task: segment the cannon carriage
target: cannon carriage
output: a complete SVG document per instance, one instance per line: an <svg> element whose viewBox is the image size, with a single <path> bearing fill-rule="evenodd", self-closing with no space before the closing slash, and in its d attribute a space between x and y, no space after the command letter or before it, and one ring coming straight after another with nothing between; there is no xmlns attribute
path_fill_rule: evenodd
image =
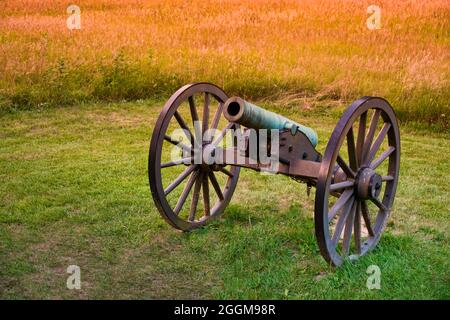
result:
<svg viewBox="0 0 450 320"><path fill-rule="evenodd" d="M237 97L229 98L223 90L211 83L195 83L184 86L172 95L165 105L155 125L150 145L148 174L151 192L155 203L163 218L175 228L186 231L200 227L222 214L232 197L237 184L241 168L270 172L285 175L316 189L314 216L316 237L322 256L333 266L340 266L346 258L356 259L365 254L376 246L389 218L395 195L399 174L400 142L398 125L394 111L386 100L376 97L362 97L348 107L338 122L322 154L317 151L318 137L314 130L277 114L265 110Z"/></svg>

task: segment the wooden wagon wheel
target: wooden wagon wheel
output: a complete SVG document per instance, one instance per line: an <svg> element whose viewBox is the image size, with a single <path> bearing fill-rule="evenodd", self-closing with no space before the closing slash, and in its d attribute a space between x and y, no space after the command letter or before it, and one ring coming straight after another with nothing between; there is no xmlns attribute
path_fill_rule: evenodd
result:
<svg viewBox="0 0 450 320"><path fill-rule="evenodd" d="M238 180L240 168L235 166L209 165L205 163L200 151L200 159L196 156L195 150L203 149L220 144L230 128L240 130L238 125L222 121L223 103L229 98L222 90L213 84L205 83L195 83L184 86L174 93L165 105L156 123L150 143L148 170L150 188L155 203L162 217L175 228L186 231L203 225L208 221L219 216L224 210L232 196ZM178 159L169 158L164 161L163 157L178 152L182 154ZM182 137L171 135L177 130L182 132ZM212 129L216 129L218 135L208 134Z"/></svg>
<svg viewBox="0 0 450 320"><path fill-rule="evenodd" d="M393 110L387 101L381 98L369 97L363 97L352 104L344 113L333 132L325 150L318 177L315 204L315 231L321 254L331 265L340 266L346 258L355 259L363 255L376 246L385 227L394 199L398 180L400 159L400 142L398 124Z"/></svg>

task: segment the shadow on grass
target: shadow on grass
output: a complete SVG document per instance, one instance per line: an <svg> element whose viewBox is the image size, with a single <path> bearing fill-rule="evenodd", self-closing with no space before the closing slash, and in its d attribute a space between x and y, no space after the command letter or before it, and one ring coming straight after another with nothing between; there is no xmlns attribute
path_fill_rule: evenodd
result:
<svg viewBox="0 0 450 320"><path fill-rule="evenodd" d="M341 268L335 269L328 267L320 255L315 239L313 219L304 215L299 209L295 207L247 225L246 215L252 213L235 205L224 219L226 223L212 231L208 227L189 236L186 245L198 253L197 241L203 242L200 248L214 238L217 242L210 248L208 261L215 265L223 286L217 287L213 294L215 298L232 299L414 299L426 299L430 298L449 299L450 286L447 273L448 267L448 248L439 249L438 243L421 241L411 235L394 236L388 232L384 234L377 248L356 262L346 262ZM381 290L369 290L366 284L368 277L367 268L373 264L381 269ZM240 222L233 226L234 221Z"/></svg>

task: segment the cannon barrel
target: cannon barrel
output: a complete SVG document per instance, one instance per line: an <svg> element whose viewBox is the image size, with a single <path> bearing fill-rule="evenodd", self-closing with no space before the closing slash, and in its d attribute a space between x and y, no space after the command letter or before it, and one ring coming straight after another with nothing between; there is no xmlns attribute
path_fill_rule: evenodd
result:
<svg viewBox="0 0 450 320"><path fill-rule="evenodd" d="M293 133L299 131L306 135L306 136L314 147L318 144L318 138L317 134L314 130L275 113L266 110L248 102L238 97L231 97L225 102L224 109L224 116L228 121L238 123L246 127L256 129L289 129Z"/></svg>

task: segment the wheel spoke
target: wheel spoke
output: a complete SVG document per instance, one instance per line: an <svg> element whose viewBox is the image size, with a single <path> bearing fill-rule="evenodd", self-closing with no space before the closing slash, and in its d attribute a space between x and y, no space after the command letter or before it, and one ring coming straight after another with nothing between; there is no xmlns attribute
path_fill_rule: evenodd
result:
<svg viewBox="0 0 450 320"><path fill-rule="evenodd" d="M199 198L200 190L202 183L203 173L200 173L196 179L194 188L193 195L191 201L190 212L188 218L189 221L193 221L195 218L195 216L197 208Z"/></svg>
<svg viewBox="0 0 450 320"><path fill-rule="evenodd" d="M191 175L189 180L184 189L173 211L174 211L175 214L178 215L182 208L191 190L194 183L197 179L199 172L198 170Z"/></svg>
<svg viewBox="0 0 450 320"><path fill-rule="evenodd" d="M367 230L369 235L372 236L374 236L374 232L371 225L369 210L367 204L365 200L362 200L361 203L361 211L365 224Z"/></svg>
<svg viewBox="0 0 450 320"><path fill-rule="evenodd" d="M223 109L223 104L224 103L220 102L213 119L209 133L208 137L208 141L211 141L213 137L212 135L214 134L215 130L217 130L217 127L221 117Z"/></svg>
<svg viewBox="0 0 450 320"><path fill-rule="evenodd" d="M223 109L223 103L221 102L220 101L219 106L215 114L211 127L211 129L216 129L218 125Z"/></svg>
<svg viewBox="0 0 450 320"><path fill-rule="evenodd" d="M164 190L164 195L166 196L180 184L189 174L196 169L196 165L192 165L188 167Z"/></svg>
<svg viewBox="0 0 450 320"><path fill-rule="evenodd" d="M230 171L223 167L222 166L219 170L223 173L227 175L231 178L234 176L233 173L230 172Z"/></svg>
<svg viewBox="0 0 450 320"><path fill-rule="evenodd" d="M372 162L372 161L380 147L387 133L391 126L391 124L389 123L385 123L379 133L377 137L370 150L366 159L366 163L368 163Z"/></svg>
<svg viewBox="0 0 450 320"><path fill-rule="evenodd" d="M179 115L178 111L175 111L174 115L177 121L188 139L189 140L191 141L191 145L194 146L194 136L186 124L184 120L180 114Z"/></svg>
<svg viewBox="0 0 450 320"><path fill-rule="evenodd" d="M372 201L379 209L383 211L383 212L388 211L388 209L379 199L375 198L371 198L370 201Z"/></svg>
<svg viewBox="0 0 450 320"><path fill-rule="evenodd" d="M353 128L351 126L347 134L347 141L348 155L349 159L350 167L353 171L357 171L358 165L355 148L355 144Z"/></svg>
<svg viewBox="0 0 450 320"><path fill-rule="evenodd" d="M222 201L224 200L224 196L219 185L217 180L213 172L211 170L209 173L209 177L217 195L220 201Z"/></svg>
<svg viewBox="0 0 450 320"><path fill-rule="evenodd" d="M385 151L376 159L370 164L370 168L374 170L375 169L387 158L395 151L395 147L390 146L386 151Z"/></svg>
<svg viewBox="0 0 450 320"><path fill-rule="evenodd" d="M363 148L362 163L366 163L366 157L372 144L373 139L378 123L381 111L382 110L376 109L372 117L371 122L368 133L366 137L364 146Z"/></svg>
<svg viewBox="0 0 450 320"><path fill-rule="evenodd" d="M342 209L344 205L348 202L351 197L352 199L353 191L354 190L345 190L342 194L338 199L331 209L328 213L328 221L330 221L336 216L340 209Z"/></svg>
<svg viewBox="0 0 450 320"><path fill-rule="evenodd" d="M209 111L210 97L209 93L205 93L204 102L203 116L202 127L202 134L203 134L208 130L209 116Z"/></svg>
<svg viewBox="0 0 450 320"><path fill-rule="evenodd" d="M195 104L194 98L195 97L191 96L188 99L189 103L191 116L192 118L192 122L194 129L195 135L195 139L197 146L201 145L202 138L202 134L200 126L199 119L197 111Z"/></svg>
<svg viewBox="0 0 450 320"><path fill-rule="evenodd" d="M191 96L188 98L190 109L191 115L193 123L194 125L194 122L199 121L198 113L195 104L194 98L195 97Z"/></svg>
<svg viewBox="0 0 450 320"><path fill-rule="evenodd" d="M360 116L359 122L358 134L357 138L356 151L358 163L359 164L363 163L362 159L362 155L366 131L367 113L367 111Z"/></svg>
<svg viewBox="0 0 450 320"><path fill-rule="evenodd" d="M227 131L231 129L235 124L230 122L221 132L219 136L215 141L211 143L211 146L214 148L216 148L218 144L222 141L223 137L226 135Z"/></svg>
<svg viewBox="0 0 450 320"><path fill-rule="evenodd" d="M165 135L164 138L165 140L174 145L182 149L188 153L191 153L192 148L181 142L173 139L173 138L167 135Z"/></svg>
<svg viewBox="0 0 450 320"><path fill-rule="evenodd" d="M351 200L351 201L348 202L343 212L339 217L338 221L336 225L332 240L333 245L336 247L338 243L344 227L348 216L350 212L354 205L353 196Z"/></svg>
<svg viewBox="0 0 450 320"><path fill-rule="evenodd" d="M356 203L355 217L354 224L354 231L355 249L357 254L361 254L361 212L360 203L358 200Z"/></svg>
<svg viewBox="0 0 450 320"><path fill-rule="evenodd" d="M353 171L342 158L339 154L336 161L348 177L354 178L355 177L355 173Z"/></svg>
<svg viewBox="0 0 450 320"><path fill-rule="evenodd" d="M209 191L209 187L208 176L206 172L203 176L202 182L203 198L204 208L204 212L205 216L210 216L210 204Z"/></svg>
<svg viewBox="0 0 450 320"><path fill-rule="evenodd" d="M342 246L343 252L343 256L347 256L349 253L351 239L353 228L357 204L355 203L354 203L350 212L349 216L348 216L345 224L345 228L343 242Z"/></svg>
<svg viewBox="0 0 450 320"><path fill-rule="evenodd" d="M330 185L330 192L346 188L353 187L354 185L354 181L342 181L344 182L335 183Z"/></svg>
<svg viewBox="0 0 450 320"><path fill-rule="evenodd" d="M192 158L193 157L187 157L185 158L179 159L172 161L161 164L161 168L165 168L174 166L182 164L191 164Z"/></svg>

